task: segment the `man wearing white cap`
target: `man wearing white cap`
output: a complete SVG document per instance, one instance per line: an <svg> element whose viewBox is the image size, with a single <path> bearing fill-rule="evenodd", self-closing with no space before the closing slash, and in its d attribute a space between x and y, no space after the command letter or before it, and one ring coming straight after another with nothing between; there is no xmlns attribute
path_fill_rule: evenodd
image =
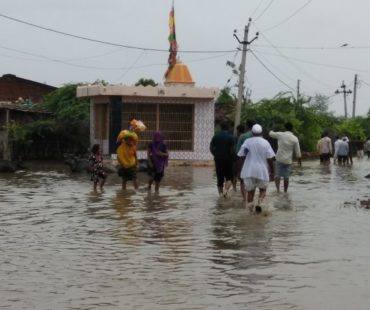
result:
<svg viewBox="0 0 370 310"><path fill-rule="evenodd" d="M241 178L243 178L247 194L247 203L249 204L253 202L255 191L258 186L259 190L259 195L258 204L254 210L259 214L262 210L260 204L266 195L266 191L269 181L273 179L273 173L274 169L273 165L273 161L275 154L269 142L262 137L262 126L256 123L252 128L253 137L246 140L242 145L238 153L238 157L246 156L241 173Z"/></svg>

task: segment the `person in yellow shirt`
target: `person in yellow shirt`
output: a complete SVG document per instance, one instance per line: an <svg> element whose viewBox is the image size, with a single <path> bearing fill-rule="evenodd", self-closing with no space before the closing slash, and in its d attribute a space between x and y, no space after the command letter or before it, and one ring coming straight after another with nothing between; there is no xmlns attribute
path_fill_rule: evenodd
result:
<svg viewBox="0 0 370 310"><path fill-rule="evenodd" d="M136 133L128 130L123 130L119 135L116 141L121 143L117 149L117 158L120 165L121 166L118 171L118 175L122 178L122 189L126 189L127 181L133 181L134 187L136 189L138 188L137 175L137 144L138 138Z"/></svg>

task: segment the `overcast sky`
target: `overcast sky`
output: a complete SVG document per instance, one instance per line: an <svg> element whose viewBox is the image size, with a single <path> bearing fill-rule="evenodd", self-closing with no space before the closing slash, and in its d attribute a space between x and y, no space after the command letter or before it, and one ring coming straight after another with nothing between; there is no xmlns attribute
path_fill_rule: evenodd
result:
<svg viewBox="0 0 370 310"><path fill-rule="evenodd" d="M242 40L244 27L251 16L250 40L258 30L260 37L249 46L253 50L247 54L246 85L251 91L251 97L253 101L272 97L282 90L296 92L297 80L301 80L301 93L310 96L317 94L331 96L329 109L337 115L344 115L343 94L334 95L335 90L340 89L343 79L349 89L353 90L354 75L358 73L359 85L357 92L357 115L365 115L370 107L370 33L369 20L370 2L365 0L343 1L319 0L175 0L175 21L180 60L188 65L197 86L214 87L235 86L237 78L226 64L226 60L240 64L241 53L237 51L238 44L233 35L234 28ZM161 83L167 67L168 49L168 16L173 0L1 0L0 13L0 75L10 73L21 77L56 86L71 82L93 82L98 79L114 84L132 85L140 78L151 78ZM84 40L31 26L23 22L73 35L114 44L105 44ZM347 97L349 116L352 116L352 94ZM118 45L130 46L139 48L126 48Z"/></svg>

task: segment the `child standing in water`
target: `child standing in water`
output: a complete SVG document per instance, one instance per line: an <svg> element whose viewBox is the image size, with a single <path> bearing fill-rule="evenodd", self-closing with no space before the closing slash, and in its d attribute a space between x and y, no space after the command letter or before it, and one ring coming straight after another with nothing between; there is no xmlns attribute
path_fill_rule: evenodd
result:
<svg viewBox="0 0 370 310"><path fill-rule="evenodd" d="M158 192L159 190L159 185L164 175L165 166L167 166L168 162L168 156L169 156L163 135L159 132L155 132L153 136L153 140L148 144L148 148L147 153L149 169L149 180L148 189L151 190L152 184L154 180L155 186L155 191Z"/></svg>
<svg viewBox="0 0 370 310"><path fill-rule="evenodd" d="M92 147L90 156L89 157L89 165L91 172L91 181L93 181L94 189L94 191L96 191L98 183L100 183L100 188L102 189L104 185L106 178L106 174L103 169L103 160L99 144L94 144Z"/></svg>

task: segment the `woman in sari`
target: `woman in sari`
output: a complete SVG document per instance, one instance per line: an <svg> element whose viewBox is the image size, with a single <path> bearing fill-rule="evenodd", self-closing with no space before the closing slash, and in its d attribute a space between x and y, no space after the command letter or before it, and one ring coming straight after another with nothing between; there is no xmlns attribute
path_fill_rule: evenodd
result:
<svg viewBox="0 0 370 310"><path fill-rule="evenodd" d="M148 189L151 190L152 185L154 181L155 184L155 191L158 192L160 183L164 175L164 170L168 163L168 156L169 156L166 144L163 135L159 132L155 132L153 136L153 140L148 144L148 148L147 153L149 170L148 168L149 180Z"/></svg>

